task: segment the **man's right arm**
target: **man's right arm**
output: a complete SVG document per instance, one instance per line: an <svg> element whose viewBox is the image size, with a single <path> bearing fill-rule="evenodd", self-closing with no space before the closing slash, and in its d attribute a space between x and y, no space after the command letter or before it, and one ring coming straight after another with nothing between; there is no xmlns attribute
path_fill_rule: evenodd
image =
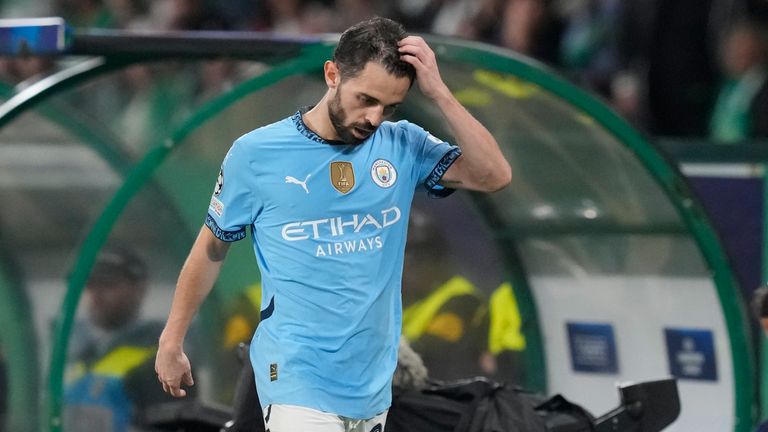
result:
<svg viewBox="0 0 768 432"><path fill-rule="evenodd" d="M191 322L199 307L211 290L218 276L230 244L217 238L205 225L201 230L180 272L168 320L160 337L155 364L155 369L165 392L175 397L183 397L187 394L180 384L193 385L190 362L183 350L184 339Z"/></svg>

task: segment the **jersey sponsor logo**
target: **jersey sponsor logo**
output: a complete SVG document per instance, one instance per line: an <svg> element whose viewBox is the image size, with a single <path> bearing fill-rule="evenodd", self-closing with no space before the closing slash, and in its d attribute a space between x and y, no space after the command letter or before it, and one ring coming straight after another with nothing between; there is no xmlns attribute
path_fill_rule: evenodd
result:
<svg viewBox="0 0 768 432"><path fill-rule="evenodd" d="M366 226L378 231L397 223L401 217L401 210L395 206L381 211L377 214L354 214L350 218L346 219L340 216L299 222L294 222L283 225L281 232L283 239L287 241L299 241L311 239L330 238L341 236L349 232L360 233Z"/></svg>
<svg viewBox="0 0 768 432"><path fill-rule="evenodd" d="M355 177L353 167L350 162L342 161L335 161L330 163L330 176L332 185L335 189L344 194L348 193L355 185Z"/></svg>
<svg viewBox="0 0 768 432"><path fill-rule="evenodd" d="M216 196L212 196L209 206L209 207L214 213L220 217L222 216L224 209L224 205Z"/></svg>
<svg viewBox="0 0 768 432"><path fill-rule="evenodd" d="M397 172L394 167L389 161L382 159L378 159L373 164L371 170L371 175L374 182L379 186L383 188L389 188L394 184L397 178Z"/></svg>
<svg viewBox="0 0 768 432"><path fill-rule="evenodd" d="M348 254L359 252L366 252L383 248L383 239L379 236L362 239L357 239L340 242L331 242L316 246L315 256L319 257Z"/></svg>
<svg viewBox="0 0 768 432"><path fill-rule="evenodd" d="M215 186L214 191L214 196L219 196L222 191L223 187L224 178L223 173L223 169L220 169Z"/></svg>
<svg viewBox="0 0 768 432"><path fill-rule="evenodd" d="M309 190L307 186L307 182L311 174L309 174L305 177L304 181L301 181L296 178L292 176L286 176L285 179L285 183L290 184L295 184L300 186L305 190L306 194L309 194Z"/></svg>

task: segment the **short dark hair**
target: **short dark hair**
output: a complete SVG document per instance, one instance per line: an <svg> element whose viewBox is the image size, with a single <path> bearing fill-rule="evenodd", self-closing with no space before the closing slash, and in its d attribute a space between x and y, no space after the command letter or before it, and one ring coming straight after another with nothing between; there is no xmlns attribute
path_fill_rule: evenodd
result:
<svg viewBox="0 0 768 432"><path fill-rule="evenodd" d="M358 23L344 31L334 52L333 60L338 66L342 79L355 77L362 71L368 62L376 62L382 65L387 72L397 77L408 77L412 83L416 73L412 65L400 59L400 54L398 50L398 42L408 35L402 25L390 19L379 17L375 17Z"/></svg>
<svg viewBox="0 0 768 432"><path fill-rule="evenodd" d="M110 286L116 283L125 282L138 286L143 286L147 279L147 270L144 261L131 249L123 245L106 246L100 253L96 259L88 284L90 286Z"/></svg>

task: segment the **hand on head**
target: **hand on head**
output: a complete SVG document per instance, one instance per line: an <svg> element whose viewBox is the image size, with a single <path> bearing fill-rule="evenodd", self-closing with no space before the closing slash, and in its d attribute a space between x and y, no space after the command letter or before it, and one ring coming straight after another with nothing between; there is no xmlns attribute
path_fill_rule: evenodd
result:
<svg viewBox="0 0 768 432"><path fill-rule="evenodd" d="M428 97L434 100L450 92L440 76L439 70L434 52L422 37L416 36L408 36L398 42L399 47L400 59L412 65L416 69L417 82L421 91Z"/></svg>

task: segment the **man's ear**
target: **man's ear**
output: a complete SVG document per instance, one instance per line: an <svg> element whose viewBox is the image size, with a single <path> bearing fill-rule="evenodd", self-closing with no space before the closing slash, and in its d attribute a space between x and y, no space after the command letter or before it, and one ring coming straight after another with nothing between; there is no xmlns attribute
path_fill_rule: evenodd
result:
<svg viewBox="0 0 768 432"><path fill-rule="evenodd" d="M324 76L327 86L331 89L336 89L341 81L341 75L337 65L332 61L326 61L324 64Z"/></svg>

